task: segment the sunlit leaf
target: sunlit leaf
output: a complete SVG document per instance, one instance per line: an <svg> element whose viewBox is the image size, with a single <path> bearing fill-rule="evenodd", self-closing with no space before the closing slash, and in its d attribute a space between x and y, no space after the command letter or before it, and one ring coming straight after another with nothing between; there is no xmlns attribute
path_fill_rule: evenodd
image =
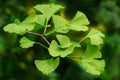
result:
<svg viewBox="0 0 120 80"><path fill-rule="evenodd" d="M86 16L81 12L77 12L75 16L71 21L67 21L67 20L57 15L54 15L53 18L54 25L55 29L53 29L57 32L62 33L66 33L71 30L78 31L87 31L88 29L87 24L88 26L89 22Z"/></svg>
<svg viewBox="0 0 120 80"><path fill-rule="evenodd" d="M49 48L48 49L51 56L56 57L60 55L61 53L60 52L62 51L60 47L59 49L59 46L55 40L52 40L52 41Z"/></svg>
<svg viewBox="0 0 120 80"><path fill-rule="evenodd" d="M23 37L22 37L20 41L20 46L23 48L28 48L33 46L35 42L28 39L29 38Z"/></svg>
<svg viewBox="0 0 120 80"><path fill-rule="evenodd" d="M56 57L58 56L65 57L73 52L73 51L75 47L76 46L72 45L67 48L61 48L54 39L51 43L50 47L48 49L51 56Z"/></svg>
<svg viewBox="0 0 120 80"><path fill-rule="evenodd" d="M43 5L38 5L34 7L36 9L42 13L42 14L46 16L47 20L49 20L49 19L53 14L57 12L63 8L61 5L49 4L41 4Z"/></svg>
<svg viewBox="0 0 120 80"><path fill-rule="evenodd" d="M61 48L66 48L70 46L71 45L73 44L71 43L69 38L66 36L62 35L58 35L56 36L60 44Z"/></svg>
<svg viewBox="0 0 120 80"><path fill-rule="evenodd" d="M25 20L21 22L23 23L32 23L36 22L37 18L36 14L34 13L30 14L26 19L25 17Z"/></svg>
<svg viewBox="0 0 120 80"><path fill-rule="evenodd" d="M18 24L12 23L10 24L9 24L4 27L4 31L11 33L15 33L20 35L24 35L26 32L26 30L30 31L34 29L35 25L34 23L29 24L31 23L27 24L29 23L22 24L16 25Z"/></svg>
<svg viewBox="0 0 120 80"><path fill-rule="evenodd" d="M80 47L79 43L78 43L71 41L70 40L67 36L61 35L57 35L57 38L60 44L60 45L54 40L52 40L52 41L49 48L48 49L51 56L56 57L58 56L65 57L73 52L74 48L76 47Z"/></svg>
<svg viewBox="0 0 120 80"><path fill-rule="evenodd" d="M58 67L60 60L59 58L55 58L57 59L53 59L41 60L35 60L35 64L38 69L39 70L44 74L48 74L54 71L56 71L54 70Z"/></svg>
<svg viewBox="0 0 120 80"><path fill-rule="evenodd" d="M95 29L91 29L91 30L86 37L86 38L90 38L91 44L96 45L104 44L103 43L103 39L101 38L106 36L105 35L99 31Z"/></svg>
<svg viewBox="0 0 120 80"><path fill-rule="evenodd" d="M43 15L37 15L37 21L36 22L41 25L44 26L45 26L45 16Z"/></svg>
<svg viewBox="0 0 120 80"><path fill-rule="evenodd" d="M70 22L68 25L68 27L69 25L71 30L80 31L87 31L88 29L87 24L88 26L89 22L86 16L84 15L86 14L81 13L83 12L78 11L75 16Z"/></svg>
<svg viewBox="0 0 120 80"><path fill-rule="evenodd" d="M67 33L69 31L69 27L67 26L68 22L67 20L57 15L54 15L53 18L54 25L55 29L53 29L57 32L62 33Z"/></svg>

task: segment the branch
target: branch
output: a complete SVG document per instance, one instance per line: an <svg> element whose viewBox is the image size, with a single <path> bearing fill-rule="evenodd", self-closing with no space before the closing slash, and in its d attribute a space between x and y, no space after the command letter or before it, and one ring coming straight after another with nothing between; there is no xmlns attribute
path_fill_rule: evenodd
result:
<svg viewBox="0 0 120 80"><path fill-rule="evenodd" d="M50 45L50 42L41 34L36 33L28 31L25 31L30 34L39 36L45 40L48 45Z"/></svg>

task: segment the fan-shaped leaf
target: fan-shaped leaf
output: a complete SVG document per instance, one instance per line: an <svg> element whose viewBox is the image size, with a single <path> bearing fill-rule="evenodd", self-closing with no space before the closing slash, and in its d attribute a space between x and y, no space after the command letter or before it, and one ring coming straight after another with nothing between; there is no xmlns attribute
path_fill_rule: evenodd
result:
<svg viewBox="0 0 120 80"><path fill-rule="evenodd" d="M96 75L100 75L103 71L105 66L105 61L103 60L98 60L95 58L101 58L101 54L97 46L92 45L88 45L86 50L84 54L82 56L82 60L80 61L80 65L89 73Z"/></svg>
<svg viewBox="0 0 120 80"><path fill-rule="evenodd" d="M23 48L28 48L33 46L35 42L28 39L29 38L23 37L22 37L20 41L20 46Z"/></svg>
<svg viewBox="0 0 120 80"><path fill-rule="evenodd" d="M35 60L35 64L38 69L39 70L44 74L48 74L52 72L58 67L60 60L61 59L57 58L54 60L55 59L42 60Z"/></svg>
<svg viewBox="0 0 120 80"><path fill-rule="evenodd" d="M95 29L91 29L91 30L86 37L86 38L90 38L91 44L96 45L104 44L103 43L103 39L101 38L106 36L105 35L99 31Z"/></svg>
<svg viewBox="0 0 120 80"><path fill-rule="evenodd" d="M82 12L78 11L75 16L70 22L68 25L68 27L69 25L71 30L80 31L87 31L88 29L87 24L88 26L89 22L87 18Z"/></svg>
<svg viewBox="0 0 120 80"><path fill-rule="evenodd" d="M51 16L55 13L64 8L60 5L50 4L51 5L45 4L41 4L43 5L38 5L34 7L36 9L42 13L42 14L46 16L47 20L48 21Z"/></svg>

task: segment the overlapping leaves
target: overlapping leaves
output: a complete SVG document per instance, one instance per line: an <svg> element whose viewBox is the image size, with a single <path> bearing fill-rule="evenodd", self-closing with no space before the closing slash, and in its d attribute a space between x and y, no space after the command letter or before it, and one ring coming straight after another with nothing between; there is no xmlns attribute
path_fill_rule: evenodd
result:
<svg viewBox="0 0 120 80"><path fill-rule="evenodd" d="M45 5L47 4L44 4L40 5L36 5L34 8L41 12L44 16L45 14L45 16L47 20L48 21L52 15L59 11L59 10L63 9L63 6L59 5L51 4Z"/></svg>
<svg viewBox="0 0 120 80"><path fill-rule="evenodd" d="M78 31L87 31L88 29L87 24L88 26L89 22L85 15L81 12L78 11L75 16L71 21L68 21L61 17L56 15L53 16L54 25L55 29L53 29L57 32L62 33L66 33L71 30Z"/></svg>
<svg viewBox="0 0 120 80"><path fill-rule="evenodd" d="M33 30L36 24L37 23L41 25L42 26L44 26L45 22L45 17L42 15L37 15L34 13L31 14L23 21L19 24L13 23L11 23L7 25L4 27L4 31L11 33L15 33L20 35L24 35L26 32L26 30L31 31Z"/></svg>
<svg viewBox="0 0 120 80"><path fill-rule="evenodd" d="M61 56L61 57L66 57L68 55L72 53L75 47L80 47L80 45L78 43L70 41L70 39L67 36L64 36L64 35L57 35L57 38L59 42L59 44L55 40L52 40L52 41L50 45L49 49L48 49L51 56L53 56L53 57ZM59 44L61 44L59 45Z"/></svg>
<svg viewBox="0 0 120 80"><path fill-rule="evenodd" d="M53 24L52 28L53 27L55 28L50 32L57 32L56 38L58 39L56 40L52 40L50 45L49 43L49 48L48 48L42 44L41 45L48 49L49 53L52 57L58 57L55 59L51 58L53 59L41 60L35 60L35 64L38 69L44 74L48 74L52 72L58 67L60 59L59 60L58 56L63 57L65 57L69 55L74 51L76 47L80 48L81 47L80 42L87 38L91 39L90 40L90 45L89 43L86 50L83 55L78 56L80 60L78 60L80 65L89 73L93 74L98 75L104 70L105 63L104 60L99 60L97 59L102 57L102 56L99 49L98 50L98 45L103 44L103 39L101 38L105 37L104 34L99 31L95 29L91 29L87 36L86 36L79 42L78 43L70 40L70 38L65 35L57 34L60 33L67 33L71 30L78 31L87 31L88 29L87 25L89 25L89 22L87 18L82 12L78 11L72 20L69 21L58 15L55 15L55 12L56 13L62 9L63 9L63 7L59 5L51 4L45 4L41 5L38 5L34 7L36 9L43 14L37 14L33 13L27 17L24 21L20 22L12 23L9 24L4 27L4 31L11 33L15 33L21 35L23 35L27 32L25 31L33 31L36 25L37 24L41 25L37 27L43 27L45 31L48 29L45 29L48 24L48 22L52 16ZM20 41L20 46L23 48L28 48L33 46L35 42L36 43L39 43L37 42L32 41L25 37L22 37ZM48 40L44 38L44 40L45 40L47 41ZM40 34L34 33L35 34L39 35ZM44 37L43 35L42 39ZM34 32L30 32L32 33ZM73 60L75 60L74 58Z"/></svg>
<svg viewBox="0 0 120 80"><path fill-rule="evenodd" d="M105 64L104 60L97 60L97 59L102 57L101 53L98 48L97 46L92 45L88 45L86 50L84 54L82 56L82 60L80 61L80 65L89 73L93 74L94 75L100 75L101 73L102 72L103 72L105 65Z"/></svg>

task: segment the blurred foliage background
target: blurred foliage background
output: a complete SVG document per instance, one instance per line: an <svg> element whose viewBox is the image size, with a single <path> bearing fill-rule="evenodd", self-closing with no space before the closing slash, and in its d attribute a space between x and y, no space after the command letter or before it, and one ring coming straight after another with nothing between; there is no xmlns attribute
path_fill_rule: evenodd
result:
<svg viewBox="0 0 120 80"><path fill-rule="evenodd" d="M0 80L120 80L120 0L0 0ZM66 10L62 14L62 16L70 17L71 19L78 10L81 11L86 14L91 23L89 27L91 28L93 27L98 29L102 31L106 36L102 50L102 54L105 61L106 61L106 65L105 70L100 76L96 76L89 74L86 73L77 65L65 59L64 58L57 70L53 73L48 75L44 75L36 69L35 65L34 64L34 59L41 57L40 54L45 55L44 52L41 52L39 47L37 46L33 48L27 50L23 49L19 46L19 40L21 36L20 36L13 34L9 34L3 31L3 27L7 24L14 21L17 18L21 20L21 21L28 15L32 12L34 11L33 8L36 4L49 3L47 2L52 2L60 4L66 6Z"/></svg>

